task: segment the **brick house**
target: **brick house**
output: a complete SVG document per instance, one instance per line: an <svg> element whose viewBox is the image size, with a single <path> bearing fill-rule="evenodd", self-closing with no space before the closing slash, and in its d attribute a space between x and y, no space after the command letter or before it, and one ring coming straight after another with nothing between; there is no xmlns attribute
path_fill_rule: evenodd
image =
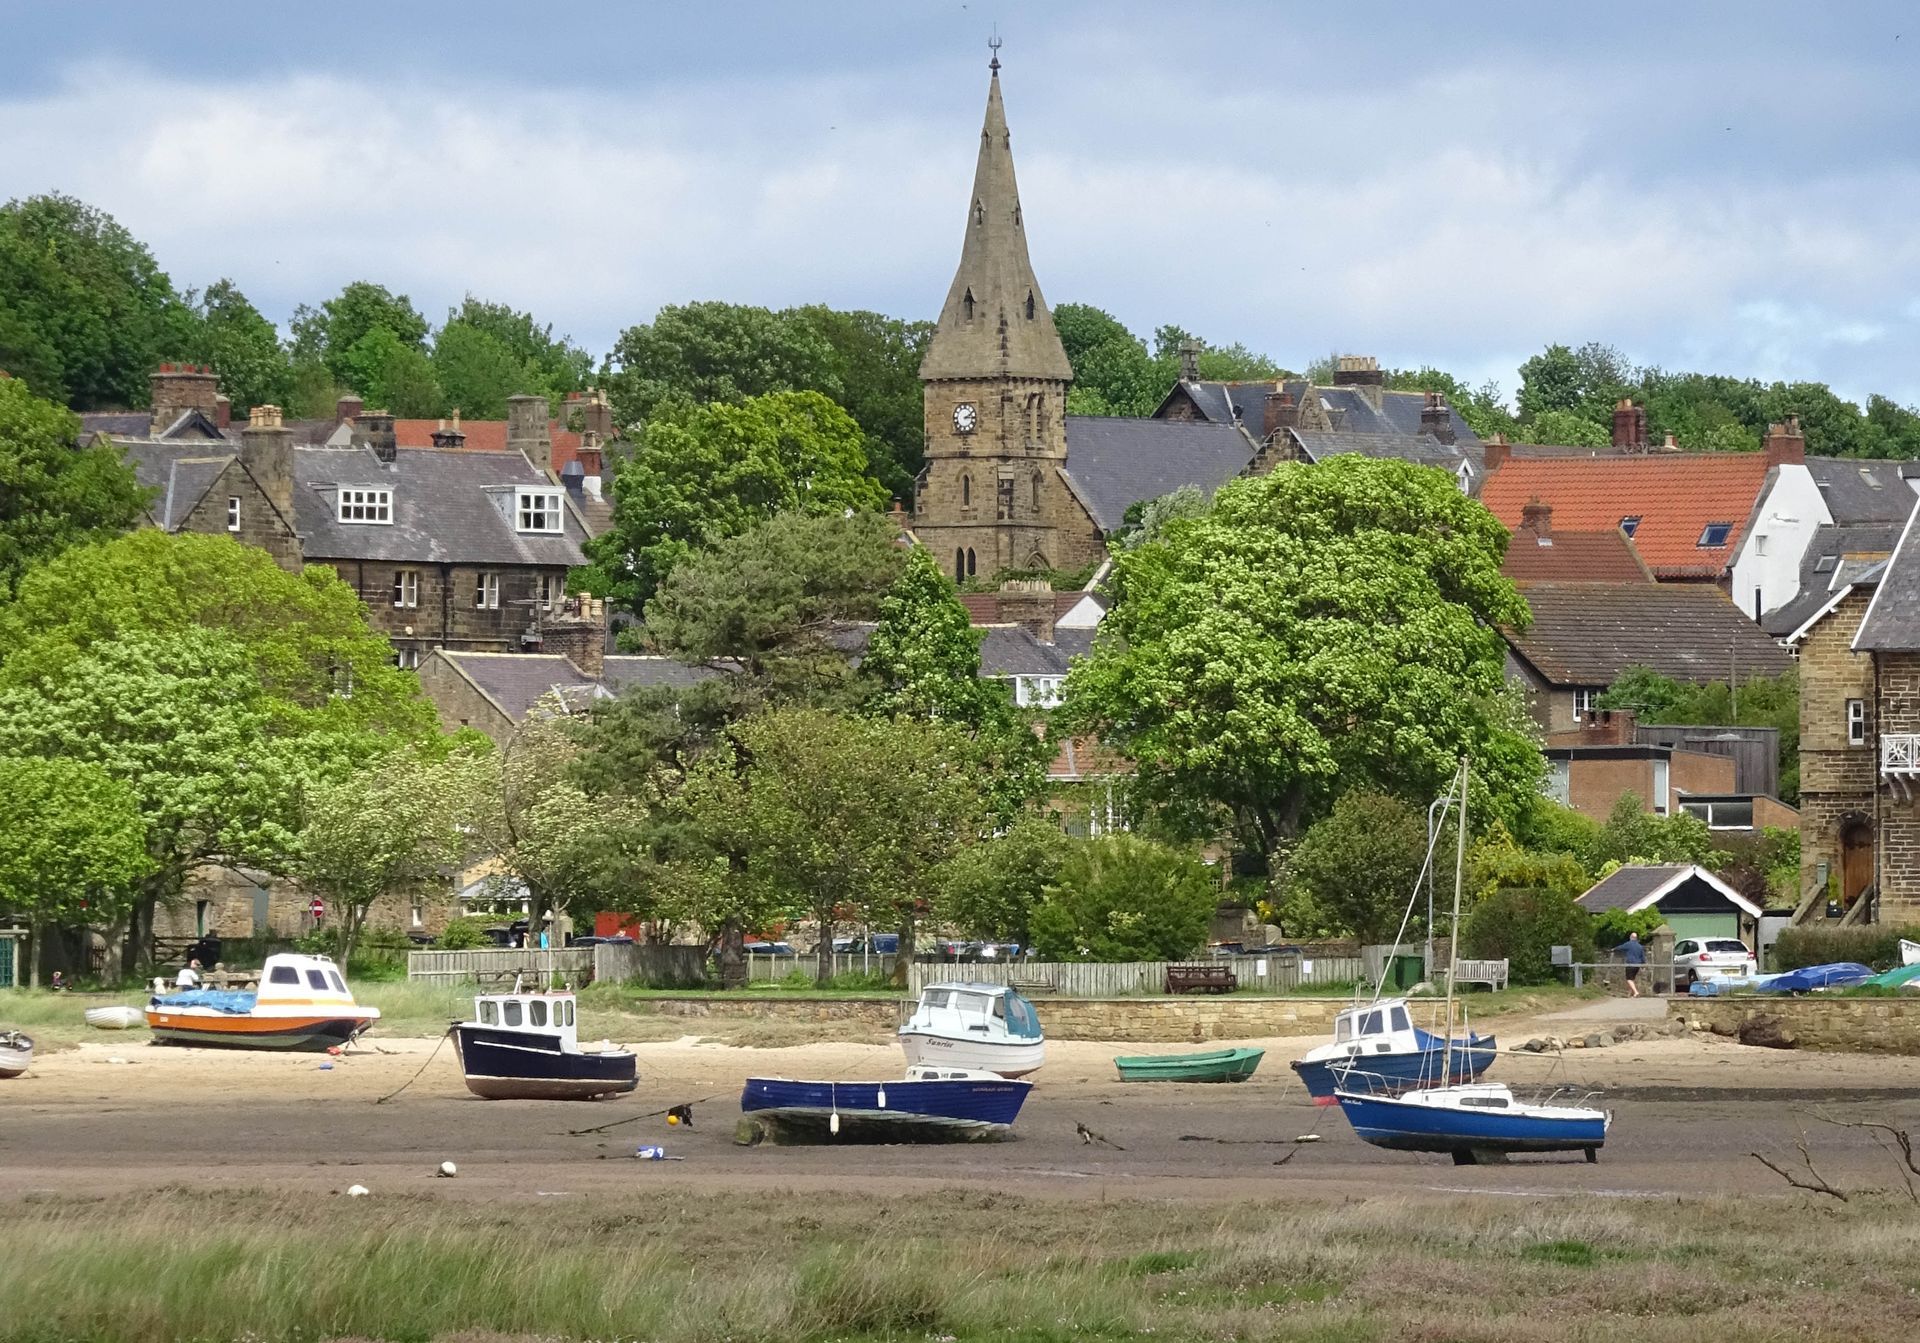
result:
<svg viewBox="0 0 1920 1343"><path fill-rule="evenodd" d="M1890 559L1860 565L1788 637L1800 656L1801 679L1802 898L1797 917L1814 920L1831 913L1847 922L1910 921L1920 917L1920 716L1920 542L1915 541L1913 516L1909 516Z"/></svg>

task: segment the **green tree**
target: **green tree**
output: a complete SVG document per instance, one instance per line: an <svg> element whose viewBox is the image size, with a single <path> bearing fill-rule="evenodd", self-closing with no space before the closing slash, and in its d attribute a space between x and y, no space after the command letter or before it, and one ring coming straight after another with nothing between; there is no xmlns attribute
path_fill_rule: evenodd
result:
<svg viewBox="0 0 1920 1343"><path fill-rule="evenodd" d="M431 358L419 348L402 342L389 328L377 325L356 341L337 361L342 376L372 406L387 409L397 416L418 418L440 414L445 400Z"/></svg>
<svg viewBox="0 0 1920 1343"><path fill-rule="evenodd" d="M60 757L0 757L0 852L0 908L25 919L33 932L27 984L38 987L45 927L82 920L110 922L124 914L149 866L144 823L132 793L98 763Z"/></svg>
<svg viewBox="0 0 1920 1343"><path fill-rule="evenodd" d="M1428 853L1425 813L1402 799L1379 792L1355 790L1342 795L1325 817L1307 829L1285 863L1282 880L1290 895L1305 897L1344 934L1373 945L1392 939L1413 896Z"/></svg>
<svg viewBox="0 0 1920 1343"><path fill-rule="evenodd" d="M76 447L79 424L69 412L36 396L18 379L0 377L0 600L10 595L27 568L75 545L116 535L137 521L148 497L115 449L108 446Z"/></svg>
<svg viewBox="0 0 1920 1343"><path fill-rule="evenodd" d="M186 299L199 323L198 338L189 355L196 362L211 364L219 374L221 390L232 399L235 414L243 417L251 406L263 404L287 406L294 396L293 367L276 327L266 319L230 279L221 279L198 296L190 292Z"/></svg>
<svg viewBox="0 0 1920 1343"><path fill-rule="evenodd" d="M148 249L107 214L70 197L55 194L10 201L0 209L0 368L29 383L39 395L81 410L145 405L149 395L148 377L159 361L184 357L194 335L195 320Z"/></svg>
<svg viewBox="0 0 1920 1343"><path fill-rule="evenodd" d="M446 406L471 419L503 419L507 414L507 397L525 392L547 392L547 386L531 377L526 365L495 337L477 326L449 323L437 336L430 365Z"/></svg>
<svg viewBox="0 0 1920 1343"><path fill-rule="evenodd" d="M858 426L833 402L814 392L781 392L731 404L697 406L675 421L651 423L615 476L613 518L608 531L587 545L593 563L583 582L627 610L641 612L676 565L701 546L737 536L784 510L816 515L878 509L886 505L885 491L868 474L863 438Z"/></svg>
<svg viewBox="0 0 1920 1343"><path fill-rule="evenodd" d="M1624 793L1616 802L1600 834L1593 865L1596 869L1623 864L1696 864L1713 870L1727 863L1729 855L1715 846L1714 837L1706 822L1683 811L1664 818L1650 813L1637 795Z"/></svg>
<svg viewBox="0 0 1920 1343"><path fill-rule="evenodd" d="M1183 851L1132 835L1120 834L1074 843L1055 881L1048 885L1029 919L1035 952L1043 960L1135 961L1184 959L1196 953L1205 943L1210 922L1220 900L1216 873Z"/></svg>
<svg viewBox="0 0 1920 1343"><path fill-rule="evenodd" d="M1029 813L1016 818L1003 832L980 843L960 849L943 867L935 903L936 917L967 934L1027 946L1031 941L1030 919L1049 886L1059 882L1066 860L1074 845L1051 817Z"/></svg>
<svg viewBox="0 0 1920 1343"><path fill-rule="evenodd" d="M1490 892L1467 914L1461 930L1460 949L1465 958L1507 959L1511 982L1520 985L1550 983L1554 977L1551 948L1562 945L1572 947L1574 961L1591 960L1594 932L1591 918L1575 903L1574 898L1561 892L1510 888Z"/></svg>
<svg viewBox="0 0 1920 1343"><path fill-rule="evenodd" d="M1776 728L1779 734L1779 797L1790 804L1798 800L1799 748L1799 684L1797 671L1788 671L1776 677L1753 677L1739 682L1737 697L1725 680L1696 685L1682 683L1643 667L1628 668L1598 699L1599 707L1633 709L1639 721L1650 724L1740 725Z"/></svg>
<svg viewBox="0 0 1920 1343"><path fill-rule="evenodd" d="M375 329L387 331L401 347L423 352L430 325L405 295L394 295L385 286L358 280L345 286L339 295L325 301L319 310L303 305L296 310L291 325L293 334L292 351L296 362L321 362L335 381L355 387L363 395L371 394L352 380L359 371L349 354Z"/></svg>
<svg viewBox="0 0 1920 1343"><path fill-rule="evenodd" d="M1502 889L1542 890L1576 898L1593 885L1589 870L1573 849L1522 847L1503 824L1496 822L1471 845L1464 882L1476 902ZM1577 842L1598 843L1599 827L1590 823Z"/></svg>
<svg viewBox="0 0 1920 1343"><path fill-rule="evenodd" d="M777 393L811 390L836 399L843 391L833 373L838 357L832 344L811 321L759 307L716 302L663 306L652 322L627 329L617 341L610 360L618 368L609 381L610 398L621 422L651 421L665 408L717 402L736 402Z"/></svg>
<svg viewBox="0 0 1920 1343"><path fill-rule="evenodd" d="M1136 762L1140 788L1191 834L1212 834L1225 822L1248 852L1278 852L1348 789L1371 787L1421 803L1440 792L1463 753L1473 757L1476 781L1490 790L1496 814L1511 815L1532 796L1544 766L1523 712L1506 687L1500 625L1525 627L1529 615L1515 588L1499 574L1507 531L1444 474L1405 463L1343 455L1316 466L1281 465L1267 476L1230 482L1204 517L1170 521L1161 539L1115 555L1112 581L1117 598L1093 651L1068 677L1064 716L1069 729L1094 734Z"/></svg>
<svg viewBox="0 0 1920 1343"><path fill-rule="evenodd" d="M1611 446L1612 426L1602 424L1575 411L1551 409L1537 414L1518 431L1528 440L1545 444L1599 449Z"/></svg>
<svg viewBox="0 0 1920 1343"><path fill-rule="evenodd" d="M834 398L862 429L870 471L894 499L911 500L913 483L924 462L925 440L923 390L917 374L935 325L928 321L905 321L866 311L838 311L820 305L793 309L782 315L808 326L833 350L824 381L812 388Z"/></svg>
<svg viewBox="0 0 1920 1343"><path fill-rule="evenodd" d="M527 380L525 389L556 397L567 392L585 389L593 367L592 357L567 336L554 337L551 325L539 323L531 313L521 312L506 305L481 301L467 294L460 307L451 311L434 344L437 363L441 344L451 333L468 333L484 336L505 350ZM468 410L464 403L456 401L466 413L477 417L479 412Z"/></svg>

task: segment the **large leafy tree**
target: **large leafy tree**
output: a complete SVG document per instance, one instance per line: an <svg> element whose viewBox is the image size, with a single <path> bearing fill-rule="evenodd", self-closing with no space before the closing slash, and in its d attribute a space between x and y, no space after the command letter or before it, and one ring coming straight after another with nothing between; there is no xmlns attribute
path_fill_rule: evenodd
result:
<svg viewBox="0 0 1920 1343"><path fill-rule="evenodd" d="M386 326L375 326L357 340L337 361L343 377L368 403L403 417L423 417L439 414L445 401L434 363L422 349L404 342Z"/></svg>
<svg viewBox="0 0 1920 1343"><path fill-rule="evenodd" d="M287 407L294 395L293 368L276 327L266 319L230 279L222 279L197 295L186 296L200 327L191 357L214 366L219 375L221 390L231 398L236 414L244 415L250 407L264 403Z"/></svg>
<svg viewBox="0 0 1920 1343"><path fill-rule="evenodd" d="M1031 942L1030 920L1049 886L1057 883L1067 858L1074 846L1053 817L1029 813L1021 816L992 838L960 850L943 868L935 905L939 919L968 934L1027 945Z"/></svg>
<svg viewBox="0 0 1920 1343"><path fill-rule="evenodd" d="M925 437L922 386L917 372L934 328L931 322L902 320L867 311L840 311L821 306L808 306L782 314L811 328L833 350L825 381L813 388L833 397L860 426L864 436L870 471L895 498L910 499L913 482L924 462Z"/></svg>
<svg viewBox="0 0 1920 1343"><path fill-rule="evenodd" d="M1184 959L1202 948L1220 896L1216 873L1184 851L1127 833L1072 844L1058 873L1029 917L1034 948L1041 959L1116 961Z"/></svg>
<svg viewBox="0 0 1920 1343"><path fill-rule="evenodd" d="M131 904L138 882L150 870L143 821L132 792L98 763L63 757L0 757L0 888L0 908L26 919L34 931L28 983L38 986L45 926L85 919L115 919Z"/></svg>
<svg viewBox="0 0 1920 1343"><path fill-rule="evenodd" d="M70 197L55 194L10 201L0 209L0 368L30 383L39 394L81 410L147 403L149 375L160 360L181 357L193 345L194 319L149 250L109 215Z"/></svg>
<svg viewBox="0 0 1920 1343"><path fill-rule="evenodd" d="M839 360L834 347L813 322L760 307L717 302L662 307L652 322L627 329L617 341L610 359L618 368L608 382L615 411L623 423L653 420L664 409L715 402L736 402L773 393L812 390L834 398L843 392L834 371Z"/></svg>
<svg viewBox="0 0 1920 1343"><path fill-rule="evenodd" d="M355 387L363 396L371 394L353 382L353 374L364 371L365 355L357 363L350 354L373 330L385 330L400 347L423 352L430 325L405 295L395 295L384 286L363 281L348 283L340 293L324 302L318 310L302 304L292 317L293 354L297 363L319 363L336 382Z"/></svg>
<svg viewBox="0 0 1920 1343"><path fill-rule="evenodd" d="M836 404L816 392L780 392L733 404L719 403L693 408L674 420L650 423L630 458L617 469L612 525L587 547L593 562L585 585L630 610L641 611L673 568L700 546L736 536L783 511L819 515L883 508L887 499L883 488L870 476L861 429Z"/></svg>
<svg viewBox="0 0 1920 1343"><path fill-rule="evenodd" d="M518 311L507 305L483 301L468 294L458 308L451 310L435 341L437 358L440 344L451 333L466 332L485 337L507 353L528 381L526 389L554 396L586 387L593 365L591 356L567 336L554 336L551 324L541 324L531 313Z"/></svg>
<svg viewBox="0 0 1920 1343"><path fill-rule="evenodd" d="M1508 533L1482 506L1462 495L1445 472L1345 454L1317 466L1283 465L1265 477L1230 482L1205 516L1170 521L1160 538L1114 557L1115 603L1091 655L1068 676L1065 715L1076 729L1094 733L1135 760L1142 789L1196 834L1228 825L1248 851L1272 855L1325 812L1342 792L1366 786L1420 801L1439 793L1464 752L1504 813L1518 806L1536 786L1543 761L1505 684L1501 625L1525 627L1529 612L1500 569Z"/></svg>
<svg viewBox="0 0 1920 1343"><path fill-rule="evenodd" d="M74 441L80 425L69 412L34 395L20 379L0 377L0 598L8 597L28 567L74 545L118 534L138 520L146 495L115 450L106 446L79 448Z"/></svg>
<svg viewBox="0 0 1920 1343"><path fill-rule="evenodd" d="M1287 859L1282 880L1290 901L1303 902L1327 927L1367 943L1389 941L1398 929L1427 858L1426 820L1419 808L1400 798L1372 791L1351 791L1338 798L1329 814L1308 829Z"/></svg>

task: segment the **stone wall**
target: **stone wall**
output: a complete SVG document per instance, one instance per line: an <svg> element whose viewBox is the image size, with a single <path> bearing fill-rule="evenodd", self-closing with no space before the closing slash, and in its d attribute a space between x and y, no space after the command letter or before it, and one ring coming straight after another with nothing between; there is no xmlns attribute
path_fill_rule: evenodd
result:
<svg viewBox="0 0 1920 1343"><path fill-rule="evenodd" d="M456 651L521 651L521 637L533 621L530 603L541 598L543 577L554 596L564 589L565 567L509 567L357 561L310 557L310 562L329 565L360 597L368 611L371 624L394 641L396 648L413 649L423 661L429 649L442 646ZM498 576L499 600L496 607L480 607L476 602L482 574ZM396 575L404 571L414 575L415 605L395 605Z"/></svg>
<svg viewBox="0 0 1920 1343"><path fill-rule="evenodd" d="M1850 650L1870 598L1870 589L1853 592L1814 626L1799 644L1801 752L1800 780L1801 894L1814 888L1822 866L1834 875L1842 871L1842 835L1851 823L1872 823L1875 806L1876 770L1872 743L1875 739L1872 659ZM1851 745L1848 737L1847 700L1862 699L1867 707L1866 745Z"/></svg>
<svg viewBox="0 0 1920 1343"><path fill-rule="evenodd" d="M1334 1016L1347 1002L1337 998L1268 998L1226 996L1214 997L1114 999L1035 999L1034 1004L1045 1032L1052 1038L1133 1043L1182 1043L1330 1033ZM637 1008L677 1017L765 1018L798 1021L851 1021L868 1028L895 1029L903 1017L898 1000L788 1000L715 998L657 998L636 1004Z"/></svg>
<svg viewBox="0 0 1920 1343"><path fill-rule="evenodd" d="M973 551L973 576L986 580L1006 568L1074 568L1087 561L1091 524L1056 469L1066 459L1065 384L1032 378L935 381L926 385L923 401L928 463L913 500L915 534L948 572L956 569L955 552ZM972 433L959 433L952 421L956 406L972 405L977 419ZM1012 488L1003 495L1003 480Z"/></svg>
<svg viewBox="0 0 1920 1343"><path fill-rule="evenodd" d="M301 566L300 544L293 528L237 459L230 462L180 524L180 530L209 535L227 535L240 542L267 550L281 568L297 573ZM238 529L231 525L230 501L238 500Z"/></svg>
<svg viewBox="0 0 1920 1343"><path fill-rule="evenodd" d="M1835 1051L1895 1054L1920 1054L1920 998L1807 998L1735 998L1687 999L1674 1003L1673 1010L1690 1022L1725 1036L1737 1037L1744 1025L1770 1018L1791 1034L1797 1048Z"/></svg>
<svg viewBox="0 0 1920 1343"><path fill-rule="evenodd" d="M498 745L504 745L514 731L515 724L494 702L481 693L471 680L436 652L423 656L418 671L423 692L436 709L442 730L451 733L462 727L471 727L483 733Z"/></svg>

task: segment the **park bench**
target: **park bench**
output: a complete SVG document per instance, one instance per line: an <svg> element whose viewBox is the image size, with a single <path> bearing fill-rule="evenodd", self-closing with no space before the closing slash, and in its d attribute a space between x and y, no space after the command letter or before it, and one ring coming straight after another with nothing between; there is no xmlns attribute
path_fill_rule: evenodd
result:
<svg viewBox="0 0 1920 1343"><path fill-rule="evenodd" d="M1220 994L1231 992L1237 988L1237 976L1229 966L1222 964L1181 964L1167 966L1165 988L1168 994L1179 994L1199 991Z"/></svg>
<svg viewBox="0 0 1920 1343"><path fill-rule="evenodd" d="M1039 994L1058 994L1058 984L1051 978L1031 977L1029 978L1011 978L1009 985L1015 992L1028 996Z"/></svg>
<svg viewBox="0 0 1920 1343"><path fill-rule="evenodd" d="M1455 963L1454 974L1454 984L1483 983L1496 992L1508 987L1509 963L1507 959L1488 960L1462 960Z"/></svg>

